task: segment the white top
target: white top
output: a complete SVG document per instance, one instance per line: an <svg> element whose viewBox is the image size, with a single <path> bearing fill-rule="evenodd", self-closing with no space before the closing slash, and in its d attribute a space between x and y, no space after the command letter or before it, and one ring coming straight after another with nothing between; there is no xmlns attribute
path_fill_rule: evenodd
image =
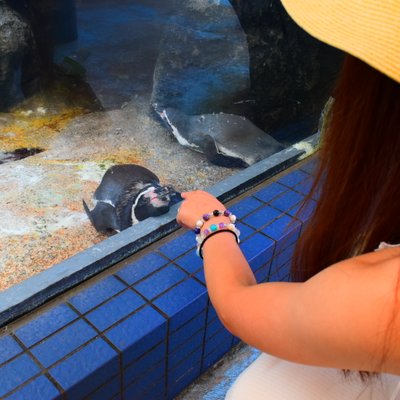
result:
<svg viewBox="0 0 400 400"><path fill-rule="evenodd" d="M226 395L225 400L400 400L400 376L388 374L381 374L377 377L369 379L364 383L356 372L346 377L342 371L337 369L307 366L286 361L263 353L260 357L249 366L237 379Z"/></svg>

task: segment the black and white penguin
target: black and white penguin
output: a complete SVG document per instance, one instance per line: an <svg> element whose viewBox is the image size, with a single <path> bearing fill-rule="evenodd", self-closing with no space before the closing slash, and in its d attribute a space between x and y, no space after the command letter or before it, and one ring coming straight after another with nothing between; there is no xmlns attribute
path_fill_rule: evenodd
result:
<svg viewBox="0 0 400 400"><path fill-rule="evenodd" d="M147 218L161 215L167 212L172 204L178 203L181 199L180 194L174 190L172 186L162 186L157 176L149 170L141 166L132 164L114 165L107 170L93 196L94 207L91 211L83 199L83 206L92 224L98 232L121 231Z"/></svg>
<svg viewBox="0 0 400 400"><path fill-rule="evenodd" d="M187 115L177 109L160 107L154 103L153 108L180 144L193 150L199 152L204 153L208 160L217 165L228 167L247 167L283 149L285 147L272 137L260 129L245 117L233 114L220 113L196 115Z"/></svg>

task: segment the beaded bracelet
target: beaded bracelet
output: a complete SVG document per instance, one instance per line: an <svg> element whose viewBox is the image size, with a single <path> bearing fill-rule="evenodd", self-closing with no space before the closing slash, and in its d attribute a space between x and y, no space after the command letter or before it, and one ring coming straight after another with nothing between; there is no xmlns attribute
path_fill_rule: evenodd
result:
<svg viewBox="0 0 400 400"><path fill-rule="evenodd" d="M203 213L202 219L197 221L196 223L196 227L195 227L194 232L196 235L200 235L201 229L205 222L209 220L213 217L223 216L228 217L231 223L234 224L236 221L236 216L230 211L226 209L227 210L215 210L210 213L204 214Z"/></svg>
<svg viewBox="0 0 400 400"><path fill-rule="evenodd" d="M226 232L231 232L235 237L238 244L240 243L239 235L240 237L240 232L233 223L221 223L217 224L213 224L208 228L196 235L197 247L196 254L203 259L202 248L207 239L217 233L225 231Z"/></svg>

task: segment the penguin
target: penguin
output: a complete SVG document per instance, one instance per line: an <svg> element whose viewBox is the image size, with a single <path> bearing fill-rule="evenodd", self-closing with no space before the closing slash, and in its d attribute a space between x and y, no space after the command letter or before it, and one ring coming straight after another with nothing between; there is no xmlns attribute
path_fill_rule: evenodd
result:
<svg viewBox="0 0 400 400"><path fill-rule="evenodd" d="M285 147L272 137L260 129L245 117L233 114L219 113L196 115L187 115L175 108L163 108L153 103L154 110L180 144L193 150L204 154L210 162L219 166L245 168L283 149Z"/></svg>
<svg viewBox="0 0 400 400"><path fill-rule="evenodd" d="M169 211L170 207L181 200L180 193L176 192L172 186L165 186L161 185L158 177L151 171L141 166L133 164L122 164L110 167L105 173L93 196L94 209L90 209L84 200L82 200L84 209L89 219L96 230L103 233L109 233L114 231L119 232L149 217L153 217L161 215Z"/></svg>

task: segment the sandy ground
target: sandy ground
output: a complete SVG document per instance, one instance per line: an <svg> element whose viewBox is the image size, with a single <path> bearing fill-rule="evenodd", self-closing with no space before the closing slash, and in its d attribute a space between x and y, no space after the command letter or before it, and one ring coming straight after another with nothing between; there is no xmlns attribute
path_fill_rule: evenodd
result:
<svg viewBox="0 0 400 400"><path fill-rule="evenodd" d="M137 98L118 110L102 111L76 116L53 118L42 109L24 118L18 117L18 124L7 114L0 115L0 140L3 147L16 146L15 140L22 146L42 147L49 150L24 159L0 165L0 290L4 290L29 277L102 240L106 237L97 233L90 224L82 208L82 197L89 202L104 173L109 166L120 163L133 163L142 165L155 172L163 183L171 184L179 191L208 187L233 173L234 170L212 165L202 155L181 147L149 109L146 98ZM36 126L34 135L29 138L29 130L21 128L21 132L16 129L22 125ZM47 117L47 123L38 124L38 119Z"/></svg>

